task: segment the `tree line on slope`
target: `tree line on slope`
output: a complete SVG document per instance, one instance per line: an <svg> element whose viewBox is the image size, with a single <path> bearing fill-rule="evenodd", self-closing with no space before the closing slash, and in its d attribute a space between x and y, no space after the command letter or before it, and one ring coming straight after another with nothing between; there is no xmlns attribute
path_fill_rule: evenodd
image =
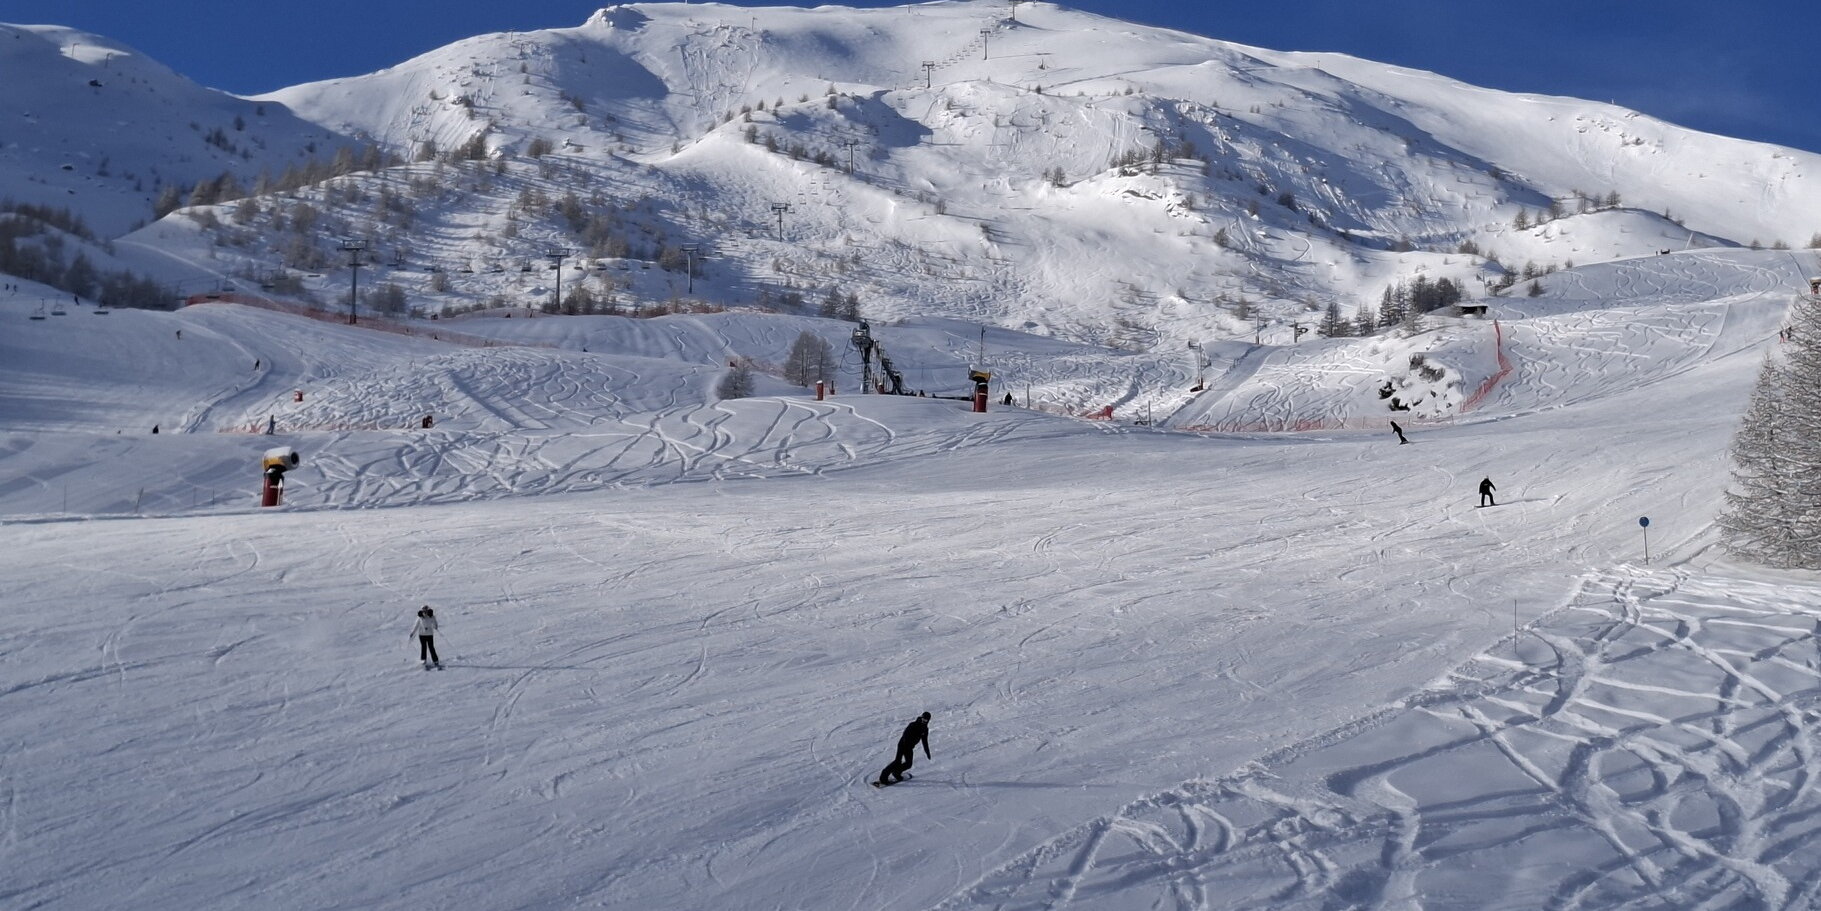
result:
<svg viewBox="0 0 1821 911"><path fill-rule="evenodd" d="M169 309L175 306L175 292L163 285L125 271L105 270L96 267L79 245L94 244L106 249L79 217L68 210L15 202L10 199L0 199L0 272L114 306L145 309Z"/></svg>

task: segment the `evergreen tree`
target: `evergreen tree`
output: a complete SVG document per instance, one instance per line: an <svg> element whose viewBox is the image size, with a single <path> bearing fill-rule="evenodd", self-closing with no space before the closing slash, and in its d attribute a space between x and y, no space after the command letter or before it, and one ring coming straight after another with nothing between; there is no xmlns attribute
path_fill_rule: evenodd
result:
<svg viewBox="0 0 1821 911"><path fill-rule="evenodd" d="M1319 331L1324 337L1333 338L1349 336L1353 327L1351 323L1342 317L1337 301L1329 301L1319 326Z"/></svg>
<svg viewBox="0 0 1821 911"><path fill-rule="evenodd" d="M1399 323L1400 327L1409 335L1415 335L1425 329L1421 312L1416 307L1405 304L1402 308Z"/></svg>
<svg viewBox="0 0 1821 911"><path fill-rule="evenodd" d="M1415 311L1409 305L1409 288L1402 281L1393 286L1387 286L1381 296L1377 323L1382 326L1393 326L1404 322L1408 314Z"/></svg>
<svg viewBox="0 0 1821 911"><path fill-rule="evenodd" d="M100 275L84 253L78 252L66 269L59 287L85 297L92 295L100 280Z"/></svg>
<svg viewBox="0 0 1821 911"><path fill-rule="evenodd" d="M1724 510L1718 519L1723 545L1734 555L1775 567L1821 569L1821 473L1813 470L1821 461L1821 309L1810 303L1797 305L1781 359L1775 352L1767 358L1732 447L1734 468Z"/></svg>

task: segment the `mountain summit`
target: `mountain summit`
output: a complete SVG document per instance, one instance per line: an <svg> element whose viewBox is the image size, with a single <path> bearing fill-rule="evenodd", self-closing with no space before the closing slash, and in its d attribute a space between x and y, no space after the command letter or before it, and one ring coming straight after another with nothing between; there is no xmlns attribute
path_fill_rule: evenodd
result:
<svg viewBox="0 0 1821 911"><path fill-rule="evenodd" d="M1098 343L1144 348L1168 340L1252 336L1259 324L1311 323L1324 307L1351 316L1399 281L1447 279L1471 298L1576 265L1701 246L1800 245L1821 228L1817 155L1689 131L1610 104L1499 92L1345 56L1270 51L1036 3L940 2L884 9L735 7L717 4L632 4L601 9L575 28L475 36L370 75L301 85L251 99L199 96L162 119L211 135L198 111L231 104L308 122L346 145L383 150L392 166L336 170L338 191L315 187L209 218L189 209L132 238L160 252L140 264L175 277L271 275L288 266L320 298L336 294L336 237L359 236L413 307L431 312L541 300L554 294L545 257L554 250L582 269L565 290L635 303L694 296L722 303L790 304L853 295L868 316L947 315ZM82 162L129 157L92 129L101 101L77 92L57 115L37 114L37 125ZM294 129L290 143L238 142L229 172L278 171L298 155ZM32 32L70 61L69 36ZM174 166L146 179L194 180ZM175 147L165 157L196 164Z"/></svg>

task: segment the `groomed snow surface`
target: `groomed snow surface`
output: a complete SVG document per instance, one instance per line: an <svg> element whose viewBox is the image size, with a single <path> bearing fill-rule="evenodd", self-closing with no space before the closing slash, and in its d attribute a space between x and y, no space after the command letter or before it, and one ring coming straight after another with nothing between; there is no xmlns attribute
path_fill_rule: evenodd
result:
<svg viewBox="0 0 1821 911"><path fill-rule="evenodd" d="M1494 304L1513 371L1468 414L1409 424L1411 445L1395 445L1374 389L1419 351L1473 387L1497 356L1488 321L1443 321L1417 339L1338 340L1220 353L1209 390L1170 423L1190 426L1263 408L1320 430L1295 434L1184 432L934 399L842 395L823 403L768 377L751 400L712 399L728 356L775 359L803 327L840 337L841 324L759 315L494 321L487 330L551 347L463 348L222 305L28 320L35 288L0 304L0 875L0 906L26 908L699 908L928 909L1810 907L1821 889L1815 837L1821 583L1724 563L1711 545L1731 432L1800 274L1785 253L1662 256L1564 273L1561 295ZM906 721L929 710L933 753L902 786L869 788ZM259 452L281 443L303 453L281 510L255 508ZM418 669L411 614L436 606L445 671ZM999 356L1037 363L1052 342L1006 336ZM1482 476L1498 484L1498 507L1475 508Z"/></svg>

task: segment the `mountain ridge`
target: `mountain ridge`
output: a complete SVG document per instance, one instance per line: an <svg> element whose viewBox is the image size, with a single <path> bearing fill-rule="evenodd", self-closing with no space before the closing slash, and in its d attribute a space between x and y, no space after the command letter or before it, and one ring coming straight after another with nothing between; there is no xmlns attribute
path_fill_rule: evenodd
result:
<svg viewBox="0 0 1821 911"><path fill-rule="evenodd" d="M313 189L298 198L331 215L326 228L367 239L376 269L415 266L386 276L422 312L536 303L554 292L544 274L526 272L552 249L571 250L584 266L567 287L644 306L689 294L732 305L812 303L837 289L862 297L869 317L951 316L1100 344L1151 346L1307 324L1328 304L1350 317L1374 306L1383 289L1415 277L1450 278L1474 297L1576 265L1700 246L1801 245L1821 204L1820 155L1702 134L1606 104L1483 89L1433 74L1335 54L1274 51L1028 2L1010 19L1000 4L940 2L872 10L645 3L600 8L578 27L474 36L367 75L305 84L235 101L279 110L346 144L372 143L416 164L336 178L360 197L398 193L395 184L442 186L432 223L403 224ZM303 292L331 302L349 276L336 273L335 236L280 243L269 220L245 214L240 239L214 226L235 214L230 203L209 216L187 209L165 219L203 219L203 231L159 225L128 238L158 251L131 261L174 281L235 283L289 269ZM439 159L470 170L456 182L427 162ZM703 250L706 261L675 262L684 244ZM555 211L573 193L583 215ZM589 225L618 221L617 240Z"/></svg>

